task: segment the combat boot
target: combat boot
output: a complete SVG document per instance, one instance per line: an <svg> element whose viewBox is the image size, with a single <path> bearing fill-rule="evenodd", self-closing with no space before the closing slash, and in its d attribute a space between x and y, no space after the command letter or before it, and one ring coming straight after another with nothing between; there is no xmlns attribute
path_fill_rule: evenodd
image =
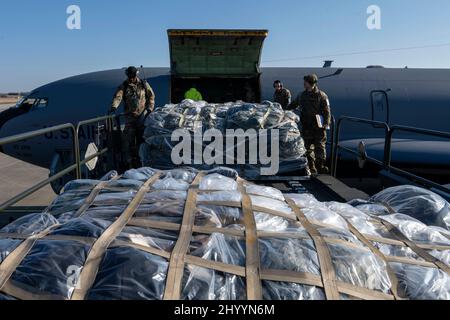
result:
<svg viewBox="0 0 450 320"><path fill-rule="evenodd" d="M308 154L306 157L308 162L308 168L307 173L309 173L309 175L317 175L317 170L315 164L315 158Z"/></svg>

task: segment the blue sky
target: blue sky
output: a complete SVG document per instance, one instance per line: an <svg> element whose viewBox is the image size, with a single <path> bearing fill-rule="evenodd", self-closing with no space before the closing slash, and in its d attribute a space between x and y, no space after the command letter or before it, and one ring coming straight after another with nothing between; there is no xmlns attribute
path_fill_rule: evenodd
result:
<svg viewBox="0 0 450 320"><path fill-rule="evenodd" d="M327 55L338 55L330 58L336 60L335 65L345 67L358 67L376 64L393 67L450 68L450 0L347 0L343 1L333 0L312 1L292 0L276 1L240 0L217 1L213 0L167 0L163 1L143 0L114 1L108 0L39 0L2 1L0 8L0 92L32 89L40 85L69 76L99 70L118 68L128 65L169 66L167 28L262 28L271 30L263 51L263 66L320 66ZM366 27L367 7L374 4L381 8L382 30L371 31ZM81 7L81 30L70 30L66 29L67 7L73 4ZM445 44L445 46L387 52L368 53L359 55L340 55L345 53L435 45Z"/></svg>

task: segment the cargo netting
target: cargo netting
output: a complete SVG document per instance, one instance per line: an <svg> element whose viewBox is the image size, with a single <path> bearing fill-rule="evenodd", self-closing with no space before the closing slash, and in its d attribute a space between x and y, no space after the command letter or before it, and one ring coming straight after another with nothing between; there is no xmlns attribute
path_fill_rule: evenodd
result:
<svg viewBox="0 0 450 320"><path fill-rule="evenodd" d="M406 299L450 299L450 237L444 228L430 227L404 213L398 213L387 202L361 204L361 210L349 204L333 202L327 203L319 202L310 194L284 194L274 188L256 185L240 178L234 170L226 168L204 171L187 168L164 171L148 168L128 171L120 176L112 172L100 180L77 180L66 185L63 192L45 212L25 216L0 230L0 299L89 300L147 299L152 300L296 300L379 299L383 300ZM378 206L385 207L388 213L369 212Z"/></svg>

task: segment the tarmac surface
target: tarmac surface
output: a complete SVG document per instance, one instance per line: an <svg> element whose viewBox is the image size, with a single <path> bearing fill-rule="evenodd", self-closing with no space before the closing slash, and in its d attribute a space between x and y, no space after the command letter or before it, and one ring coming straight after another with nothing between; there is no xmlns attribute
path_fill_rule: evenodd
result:
<svg viewBox="0 0 450 320"><path fill-rule="evenodd" d="M0 153L0 203L3 203L21 192L26 190L39 182L48 178L49 170L26 163ZM53 201L56 196L50 186L47 186L18 203L17 206L47 206ZM11 106L0 105L0 112L10 107Z"/></svg>

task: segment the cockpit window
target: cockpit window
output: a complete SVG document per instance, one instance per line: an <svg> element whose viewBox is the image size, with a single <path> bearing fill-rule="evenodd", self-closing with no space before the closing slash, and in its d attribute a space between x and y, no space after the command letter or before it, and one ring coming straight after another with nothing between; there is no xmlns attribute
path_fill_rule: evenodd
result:
<svg viewBox="0 0 450 320"><path fill-rule="evenodd" d="M28 97L19 102L16 107L21 110L25 112L28 112L32 110L38 110L44 108L48 106L48 98L34 98Z"/></svg>
<svg viewBox="0 0 450 320"><path fill-rule="evenodd" d="M37 100L34 105L34 109L41 109L47 107L48 103L48 99L46 98L41 98Z"/></svg>
<svg viewBox="0 0 450 320"><path fill-rule="evenodd" d="M19 100L18 101L15 105L14 107L17 108L19 108L22 103L26 100L26 97L24 97Z"/></svg>
<svg viewBox="0 0 450 320"><path fill-rule="evenodd" d="M23 102L18 105L18 109L19 108L27 112L30 111L36 102L38 100L35 98L25 98Z"/></svg>

